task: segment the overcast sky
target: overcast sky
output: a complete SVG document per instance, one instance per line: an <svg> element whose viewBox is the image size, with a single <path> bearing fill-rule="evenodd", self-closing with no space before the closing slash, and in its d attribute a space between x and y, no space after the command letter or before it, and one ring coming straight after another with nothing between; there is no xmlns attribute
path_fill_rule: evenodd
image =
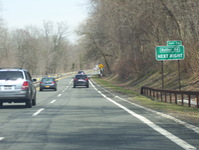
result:
<svg viewBox="0 0 199 150"><path fill-rule="evenodd" d="M60 22L65 22L68 26L70 30L71 31L72 31L82 22L87 18L88 14L88 0L0 0L2 7L1 15L4 20L9 28L23 28L28 25L39 26L37 27L42 27L44 21L51 21L55 23ZM70 38L74 38L74 35L70 37Z"/></svg>

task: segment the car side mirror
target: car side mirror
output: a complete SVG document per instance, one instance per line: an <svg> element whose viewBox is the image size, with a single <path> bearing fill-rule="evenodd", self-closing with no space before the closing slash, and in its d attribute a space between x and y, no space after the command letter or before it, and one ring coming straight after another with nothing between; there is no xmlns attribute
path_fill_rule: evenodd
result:
<svg viewBox="0 0 199 150"><path fill-rule="evenodd" d="M32 79L33 82L36 82L38 80L36 79Z"/></svg>

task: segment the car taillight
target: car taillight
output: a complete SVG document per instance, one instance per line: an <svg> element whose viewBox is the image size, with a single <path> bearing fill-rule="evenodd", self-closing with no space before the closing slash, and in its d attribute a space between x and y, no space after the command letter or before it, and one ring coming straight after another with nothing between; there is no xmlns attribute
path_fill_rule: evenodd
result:
<svg viewBox="0 0 199 150"><path fill-rule="evenodd" d="M51 83L55 84L57 82L54 81Z"/></svg>
<svg viewBox="0 0 199 150"><path fill-rule="evenodd" d="M43 82L40 82L40 84L43 84Z"/></svg>
<svg viewBox="0 0 199 150"><path fill-rule="evenodd" d="M89 78L84 79L87 81L88 79Z"/></svg>
<svg viewBox="0 0 199 150"><path fill-rule="evenodd" d="M29 83L26 81L25 81L22 86L22 89L27 89L29 87Z"/></svg>

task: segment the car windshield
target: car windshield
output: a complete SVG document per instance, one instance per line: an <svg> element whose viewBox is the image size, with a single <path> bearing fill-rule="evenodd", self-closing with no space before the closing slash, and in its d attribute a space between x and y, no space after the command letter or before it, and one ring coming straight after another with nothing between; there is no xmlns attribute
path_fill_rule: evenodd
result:
<svg viewBox="0 0 199 150"><path fill-rule="evenodd" d="M22 72L18 71L1 71L0 74L0 80L12 80L23 79L23 75Z"/></svg>
<svg viewBox="0 0 199 150"><path fill-rule="evenodd" d="M86 79L88 77L85 75L76 75L76 77L74 78L79 79Z"/></svg>

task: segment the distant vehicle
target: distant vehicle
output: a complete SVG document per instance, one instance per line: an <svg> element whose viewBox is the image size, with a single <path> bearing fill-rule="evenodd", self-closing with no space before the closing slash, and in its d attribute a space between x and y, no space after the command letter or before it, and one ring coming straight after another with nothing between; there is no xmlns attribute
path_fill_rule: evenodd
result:
<svg viewBox="0 0 199 150"><path fill-rule="evenodd" d="M77 72L79 73L77 74L85 74L85 72L81 70Z"/></svg>
<svg viewBox="0 0 199 150"><path fill-rule="evenodd" d="M55 89L53 90L57 91L57 82L59 81L55 81L57 80L53 77L43 77L40 82L39 87L40 87L40 91L43 91L43 89Z"/></svg>
<svg viewBox="0 0 199 150"><path fill-rule="evenodd" d="M89 88L89 79L87 75L85 74L78 74L74 77L73 82L73 87L76 88L76 86L87 86L85 87Z"/></svg>
<svg viewBox="0 0 199 150"><path fill-rule="evenodd" d="M36 105L36 88L33 82L34 82L37 80L32 78L30 74L27 70L20 68L3 68L5 69L0 69L0 106L3 106L3 103L20 103L25 102L26 106L26 107L30 108L33 106L31 105Z"/></svg>

